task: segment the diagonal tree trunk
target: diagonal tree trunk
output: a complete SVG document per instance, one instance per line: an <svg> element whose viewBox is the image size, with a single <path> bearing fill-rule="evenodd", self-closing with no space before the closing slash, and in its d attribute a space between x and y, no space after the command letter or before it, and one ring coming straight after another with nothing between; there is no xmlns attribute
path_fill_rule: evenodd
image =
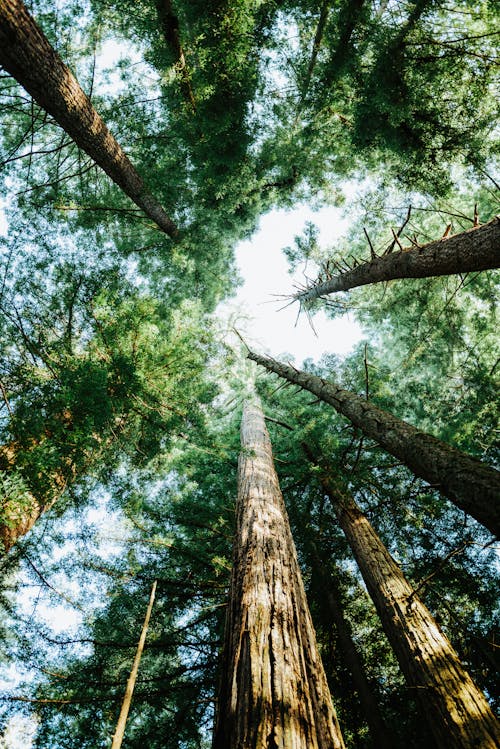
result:
<svg viewBox="0 0 500 749"><path fill-rule="evenodd" d="M249 351L248 358L285 379L313 393L321 400L329 404L346 417L367 436L375 440L385 449L404 463L418 476L437 488L460 508L481 523L495 535L500 535L500 472L476 459L382 410L361 397L321 378L277 361Z"/></svg>
<svg viewBox="0 0 500 749"><path fill-rule="evenodd" d="M294 295L294 299L305 302L330 294L369 284L403 278L417 278L432 277L492 269L500 266L500 219L496 216L492 221L478 228L472 228L462 233L421 246L404 249L365 262L324 282L316 284Z"/></svg>
<svg viewBox="0 0 500 749"><path fill-rule="evenodd" d="M352 677L352 681L358 696L364 718L368 726L374 747L379 747L385 749L394 749L396 741L393 735L383 719L373 690L368 679L362 660L352 636L352 630L349 622L345 617L341 603L341 594L338 583L334 575L329 572L320 556L315 542L311 540L305 540L309 548L313 565L313 577L317 576L320 588L323 592L324 604L329 616L333 622L337 636L340 653Z"/></svg>
<svg viewBox="0 0 500 749"><path fill-rule="evenodd" d="M62 469L52 474L52 491L44 497L37 497L30 490L26 490L22 496L5 496L0 498L0 557L10 551L17 541L29 532L44 512L48 511L55 503L75 476L74 466L69 461L64 470ZM0 474L7 475L15 466L19 446L15 441L0 447Z"/></svg>
<svg viewBox="0 0 500 749"><path fill-rule="evenodd" d="M344 745L332 703L317 645L285 508L273 462L271 446L260 404L246 404L243 415L238 480L238 496L232 573L214 744L215 749L342 749Z"/></svg>
<svg viewBox="0 0 500 749"><path fill-rule="evenodd" d="M36 23L21 0L0 0L0 65L22 85L41 107L47 111L68 134L108 175L168 236L175 237L178 229L158 202L147 190L143 181L92 105L68 67L64 64Z"/></svg>
<svg viewBox="0 0 500 749"><path fill-rule="evenodd" d="M428 610L420 600L355 501L347 492L335 485L329 477L323 474L321 478L322 485L331 502L358 564L362 575L408 684L415 692L423 715L427 718L438 749L496 749L500 740L499 726L483 694L463 667L456 653Z"/></svg>
<svg viewBox="0 0 500 749"><path fill-rule="evenodd" d="M111 749L120 749L124 737L126 724L137 677L138 671L144 648L152 610L154 603L157 585L157 580L155 580L152 586L149 601L138 644L131 672L128 679L120 713L112 743Z"/></svg>

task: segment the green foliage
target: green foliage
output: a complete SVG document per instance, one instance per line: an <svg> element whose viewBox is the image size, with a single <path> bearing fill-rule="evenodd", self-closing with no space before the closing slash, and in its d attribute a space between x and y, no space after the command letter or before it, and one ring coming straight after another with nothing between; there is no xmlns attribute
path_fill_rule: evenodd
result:
<svg viewBox="0 0 500 749"><path fill-rule="evenodd" d="M369 257L365 226L377 252L385 250L412 205L404 241L438 239L451 219L455 231L470 227L475 202L483 222L498 210L493 167L498 148L495 127L495 4L421 0L392 3L231 0L153 2L136 1L50 4L37 0L33 13L155 195L181 227L177 241L167 240L8 75L0 76L2 174L9 231L1 238L0 305L0 521L11 527L35 503L43 508L62 496L52 512L2 564L2 636L13 663L22 664L24 683L12 691L34 701L33 705L2 696L4 723L19 707L38 717L36 747L106 747L113 732L152 582L158 579L158 592L127 731L127 747L209 747L231 557L240 403L249 390L250 369L226 350L210 313L239 283L233 260L235 243L252 235L261 216L273 207L341 202L346 177L369 185L355 207L350 203L351 232L336 250L323 252L313 223L286 253L292 267ZM325 586L334 586L383 716L396 732L396 745L417 749L430 743L318 479L321 466L343 477L390 550L451 638L473 676L495 701L496 563L488 534L328 409L260 374L258 381L268 415L272 441L324 662L349 748L373 747L328 608ZM325 308L334 316L350 308L363 325L368 341L342 360L332 355L309 368L492 464L498 463L496 385L499 360L495 346L497 275L491 272L455 278L399 282L359 289ZM53 632L43 613L63 606L79 616L71 633ZM118 52L112 65L102 61L102 50ZM176 29L185 60L180 60L172 32ZM314 453L315 464L305 457L304 444Z"/></svg>

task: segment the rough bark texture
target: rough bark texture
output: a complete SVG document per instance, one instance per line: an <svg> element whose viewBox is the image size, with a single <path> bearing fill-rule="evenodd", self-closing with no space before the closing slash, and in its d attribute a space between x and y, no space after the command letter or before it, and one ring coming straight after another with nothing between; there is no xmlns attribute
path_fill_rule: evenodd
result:
<svg viewBox="0 0 500 749"><path fill-rule="evenodd" d="M332 502L341 526L352 549L362 575L409 686L414 690L439 749L496 749L500 740L499 726L482 692L476 686L461 664L456 653L428 610L414 593L413 589L352 497L341 491L324 477L323 485Z"/></svg>
<svg viewBox="0 0 500 749"><path fill-rule="evenodd" d="M371 404L363 398L321 378L249 351L248 357L269 370L313 393L321 400L328 403L345 416L367 436L373 439L389 452L403 462L417 475L437 488L460 508L480 522L495 535L500 535L500 472L489 466Z"/></svg>
<svg viewBox="0 0 500 749"><path fill-rule="evenodd" d="M491 221L484 225L447 238L418 247L406 248L374 259L296 294L295 299L305 302L336 292L347 291L352 288L379 282L403 278L417 278L432 277L492 269L500 266L500 219L496 217Z"/></svg>
<svg viewBox="0 0 500 749"><path fill-rule="evenodd" d="M62 61L27 10L21 0L0 0L0 63L28 92L42 108L46 110L69 135L148 216L167 234L173 237L177 232L176 226L156 200L148 192L141 178L94 108L69 69Z"/></svg>
<svg viewBox="0 0 500 749"><path fill-rule="evenodd" d="M286 512L274 467L271 447L260 405L248 404L244 410L241 433L242 451L239 459L237 517L232 577L226 624L226 633L214 744L215 749L340 749L344 747L318 650Z"/></svg>
<svg viewBox="0 0 500 749"><path fill-rule="evenodd" d="M353 687L357 693L363 716L368 725L373 745L385 749L393 749L396 745L396 741L382 718L375 695L367 677L363 662L354 642L350 625L343 612L339 587L334 577L325 570L325 565L320 557L315 545L312 541L310 545L314 565L313 574L318 576L324 594L325 604L329 615L334 624L340 653L352 677Z"/></svg>

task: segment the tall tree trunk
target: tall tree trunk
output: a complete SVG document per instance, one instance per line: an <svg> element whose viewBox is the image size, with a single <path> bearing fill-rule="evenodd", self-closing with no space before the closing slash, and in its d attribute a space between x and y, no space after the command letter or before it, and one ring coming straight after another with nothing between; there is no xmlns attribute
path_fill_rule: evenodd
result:
<svg viewBox="0 0 500 749"><path fill-rule="evenodd" d="M432 277L492 269L500 266L500 219L496 216L492 221L480 227L470 229L462 233L417 247L407 248L375 258L328 280L314 285L294 295L295 299L305 302L330 294L369 284L401 278L417 278Z"/></svg>
<svg viewBox="0 0 500 749"><path fill-rule="evenodd" d="M361 397L321 378L277 361L249 351L248 357L267 369L313 393L321 400L333 406L337 411L345 416L367 436L373 439L389 452L403 462L418 476L437 488L460 508L481 523L495 535L500 535L500 472L476 459L382 410Z"/></svg>
<svg viewBox="0 0 500 749"><path fill-rule="evenodd" d="M500 740L498 724L482 692L476 686L462 665L456 653L430 613L415 593L413 589L352 497L335 485L327 476L322 476L323 487L331 502L358 564L362 575L409 686L414 689L423 714L428 718L438 749L496 749Z"/></svg>
<svg viewBox="0 0 500 749"><path fill-rule="evenodd" d="M152 586L150 597L141 633L129 679L128 679L125 693L115 733L113 737L112 745L111 749L120 749L123 739L128 715L131 703L138 671L144 647L150 619L156 593L157 581L155 580Z"/></svg>
<svg viewBox="0 0 500 749"><path fill-rule="evenodd" d="M94 108L69 69L62 61L34 20L21 0L0 0L0 63L56 121L70 136L108 175L167 235L174 237L177 233L177 228L158 202L149 194L141 178Z"/></svg>
<svg viewBox="0 0 500 749"><path fill-rule="evenodd" d="M394 749L396 741L390 730L383 720L375 695L367 677L363 663L352 636L352 632L349 622L344 615L341 603L341 593L335 577L327 570L314 541L306 542L310 549L313 566L313 577L316 576L323 592L324 604L329 616L333 622L337 636L340 653L352 677L354 687L357 693L363 716L368 726L374 747L382 749Z"/></svg>
<svg viewBox="0 0 500 749"><path fill-rule="evenodd" d="M228 609L220 691L213 749L342 749L344 745L332 703L317 645L285 508L273 462L271 446L260 405L255 403L245 405L241 429L241 450L238 474L238 493L232 575Z"/></svg>

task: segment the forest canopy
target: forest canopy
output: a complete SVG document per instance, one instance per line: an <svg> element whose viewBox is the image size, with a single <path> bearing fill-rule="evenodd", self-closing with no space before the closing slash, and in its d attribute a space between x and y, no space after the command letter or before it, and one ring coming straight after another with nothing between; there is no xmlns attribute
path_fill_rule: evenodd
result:
<svg viewBox="0 0 500 749"><path fill-rule="evenodd" d="M272 0L91 0L63 2L0 0L0 639L0 747L215 749L332 749L493 749L499 739L493 713L500 707L498 625L498 535L500 526L498 294L500 235L498 2L462 0ZM344 356L327 340L321 360L295 361L292 352L256 350L243 320L231 321L220 310L241 285L235 250L255 235L264 215L330 206L349 222L345 235L329 246L320 240L320 227L310 220L282 254L305 281L274 292L313 324L316 313L359 322L363 338ZM138 665L120 739L117 724L135 657ZM269 304L269 328L279 312Z"/></svg>

